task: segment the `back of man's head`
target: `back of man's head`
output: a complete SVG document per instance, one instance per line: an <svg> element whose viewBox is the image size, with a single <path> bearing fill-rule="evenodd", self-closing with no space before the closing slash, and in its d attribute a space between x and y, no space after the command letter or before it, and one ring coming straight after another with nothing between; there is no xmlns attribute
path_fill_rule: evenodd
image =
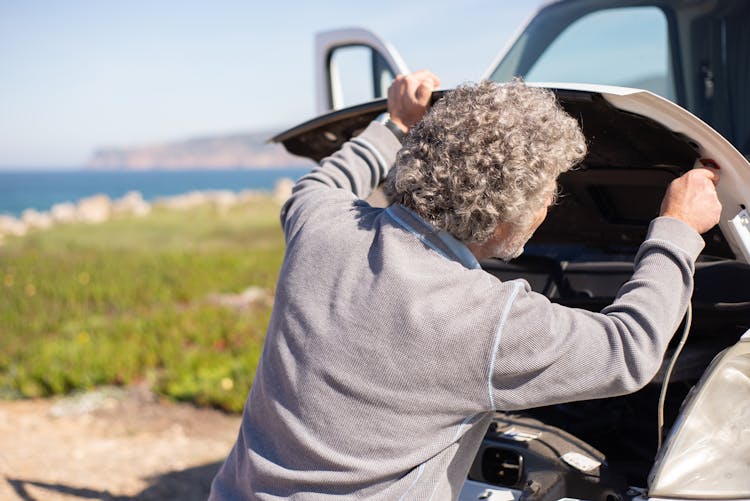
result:
<svg viewBox="0 0 750 501"><path fill-rule="evenodd" d="M585 139L577 122L561 108L550 91L527 86L519 80L503 84L485 81L478 84L463 85L448 93L431 108L421 121L412 128L387 180L386 190L392 200L413 210L438 228L447 231L464 243L481 243L489 239L499 225L505 223L521 228L529 226L537 213L555 192L557 177L580 161L586 153Z"/></svg>

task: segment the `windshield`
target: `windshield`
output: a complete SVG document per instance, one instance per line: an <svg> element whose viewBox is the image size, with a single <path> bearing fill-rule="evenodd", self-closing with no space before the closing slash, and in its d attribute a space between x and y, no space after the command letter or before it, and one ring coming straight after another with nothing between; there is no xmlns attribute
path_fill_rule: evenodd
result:
<svg viewBox="0 0 750 501"><path fill-rule="evenodd" d="M725 137L746 156L750 157L750 33L745 21L750 18L750 2L731 0L688 5L681 2L659 2L659 6L648 6L634 0L611 2L612 8L598 8L602 4L580 0L571 0L553 4L540 11L491 73L490 80L506 81L517 75L536 82L579 82L643 88L676 102L704 120Z"/></svg>
<svg viewBox="0 0 750 501"><path fill-rule="evenodd" d="M548 81L581 82L643 88L659 94L671 100L675 100L674 85L671 75L666 19L662 11L654 7L613 9L589 14L571 24L546 48L526 73L526 80L539 82Z"/></svg>

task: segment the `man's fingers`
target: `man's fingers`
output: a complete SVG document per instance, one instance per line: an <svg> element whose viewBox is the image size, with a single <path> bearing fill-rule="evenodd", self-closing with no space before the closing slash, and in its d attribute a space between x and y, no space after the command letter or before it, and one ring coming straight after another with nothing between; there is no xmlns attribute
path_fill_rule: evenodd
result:
<svg viewBox="0 0 750 501"><path fill-rule="evenodd" d="M414 89L414 94L424 86L428 88L430 92L440 86L440 79L433 73L428 70L422 70L406 75L400 74L395 77L391 87L397 87L401 93L408 93L409 89Z"/></svg>
<svg viewBox="0 0 750 501"><path fill-rule="evenodd" d="M712 181L715 186L719 183L720 175L718 169L707 167L702 166L694 169L695 171L700 173L700 175L705 177Z"/></svg>
<svg viewBox="0 0 750 501"><path fill-rule="evenodd" d="M425 113L430 103L432 92L440 83L439 78L433 73L427 70L421 70L414 73L396 76L388 91L388 109L393 123L405 130L417 123Z"/></svg>
<svg viewBox="0 0 750 501"><path fill-rule="evenodd" d="M720 175L716 169L706 168L695 168L682 176L672 181L664 197L661 209L661 214L679 219L690 225L699 233L704 233L719 222L721 211L721 204L718 198L716 188Z"/></svg>
<svg viewBox="0 0 750 501"><path fill-rule="evenodd" d="M428 70L420 70L410 74L417 79L423 81L427 81L431 82L432 88L436 88L440 86L440 79L435 74Z"/></svg>
<svg viewBox="0 0 750 501"><path fill-rule="evenodd" d="M432 91L436 88L431 80L427 80L420 83L419 87L417 89L415 94L417 101L423 104L428 104L431 97Z"/></svg>

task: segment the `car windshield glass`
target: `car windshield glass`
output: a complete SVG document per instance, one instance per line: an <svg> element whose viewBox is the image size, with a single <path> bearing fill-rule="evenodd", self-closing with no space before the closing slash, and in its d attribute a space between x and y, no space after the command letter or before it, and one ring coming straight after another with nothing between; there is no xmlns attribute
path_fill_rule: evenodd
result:
<svg viewBox="0 0 750 501"><path fill-rule="evenodd" d="M636 2L617 0L622 6L602 9L600 3L584 1L561 1L544 8L531 22L491 73L490 80L506 81L518 75L530 81L547 82L574 82L615 85L647 89L680 104L705 121L725 137L746 157L750 158L750 74L750 31L746 28L750 13L750 2L735 0L719 0L708 3L660 1L658 6L628 5Z"/></svg>
<svg viewBox="0 0 750 501"><path fill-rule="evenodd" d="M666 20L662 11L654 7L605 9L589 14L571 24L547 47L525 76L528 81L549 81L582 82L642 88L659 94L669 99L674 99L674 85L671 74Z"/></svg>

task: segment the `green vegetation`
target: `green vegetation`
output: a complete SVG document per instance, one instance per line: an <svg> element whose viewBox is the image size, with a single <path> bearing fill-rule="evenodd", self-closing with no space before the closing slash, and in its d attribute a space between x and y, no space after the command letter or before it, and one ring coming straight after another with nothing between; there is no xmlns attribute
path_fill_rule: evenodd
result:
<svg viewBox="0 0 750 501"><path fill-rule="evenodd" d="M278 205L269 198L260 198L221 213L209 205L187 211L156 210L146 217L114 220L98 225L79 224L59 227L10 240L0 247L0 398L34 397L65 393L104 384L149 383L154 390L169 397L241 412L259 358L270 313L274 288L283 257L284 243L278 220ZM211 300L212 294L239 293L251 286L262 288L268 297L241 307L223 306Z"/></svg>

